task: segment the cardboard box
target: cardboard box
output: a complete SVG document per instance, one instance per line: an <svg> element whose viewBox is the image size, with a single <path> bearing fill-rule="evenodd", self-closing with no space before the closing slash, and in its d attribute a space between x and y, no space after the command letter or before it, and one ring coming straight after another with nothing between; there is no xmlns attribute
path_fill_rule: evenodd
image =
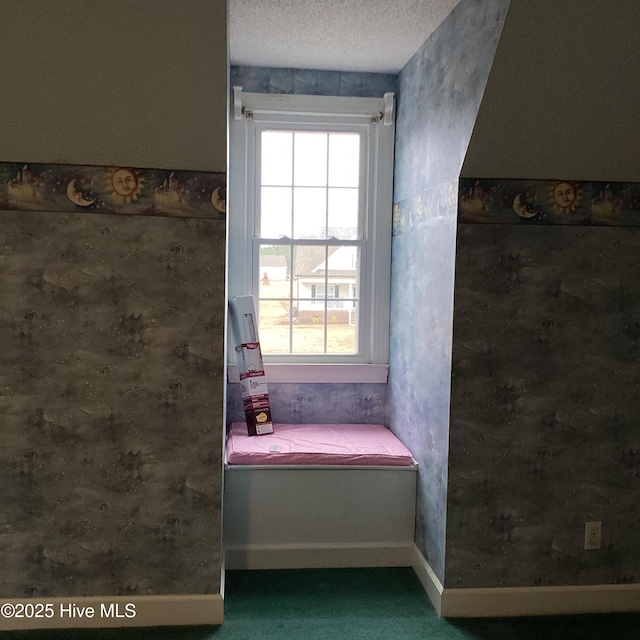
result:
<svg viewBox="0 0 640 640"><path fill-rule="evenodd" d="M234 297L230 302L231 322L236 344L235 350L242 392L243 403L249 436L273 433L273 425L269 400L268 389L258 335L256 317L253 296Z"/></svg>

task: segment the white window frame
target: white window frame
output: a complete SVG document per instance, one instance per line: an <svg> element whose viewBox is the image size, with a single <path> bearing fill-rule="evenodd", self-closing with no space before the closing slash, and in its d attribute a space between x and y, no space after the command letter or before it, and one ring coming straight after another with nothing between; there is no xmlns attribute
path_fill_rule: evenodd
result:
<svg viewBox="0 0 640 640"><path fill-rule="evenodd" d="M227 194L228 220L227 282L228 296L253 295L258 303L259 297L259 282L253 282L259 258L254 239L254 221L257 189L255 172L256 134L267 123L273 123L276 128L288 125L294 130L308 130L323 124L339 128L354 126L364 132L367 175L362 194L365 199L364 242L361 257L360 312L363 316L363 324L359 338L361 351L358 355L337 354L263 354L268 380L274 382L386 382L389 354L389 319L392 211L394 125L393 118L393 94L387 94L382 98L357 98L246 93L239 87L234 87L230 125L229 189ZM233 342L231 338L228 352L230 379L235 380Z"/></svg>

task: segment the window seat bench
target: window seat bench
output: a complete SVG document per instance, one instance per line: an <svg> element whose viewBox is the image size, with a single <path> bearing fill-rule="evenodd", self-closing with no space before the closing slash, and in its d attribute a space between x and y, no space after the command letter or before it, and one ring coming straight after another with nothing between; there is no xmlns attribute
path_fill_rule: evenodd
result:
<svg viewBox="0 0 640 640"><path fill-rule="evenodd" d="M274 434L249 437L244 423L233 423L227 439L223 507L223 546L225 550L225 566L229 569L251 569L368 566L411 566L414 532L417 466L410 453L388 429L381 425L296 425L274 424Z"/></svg>

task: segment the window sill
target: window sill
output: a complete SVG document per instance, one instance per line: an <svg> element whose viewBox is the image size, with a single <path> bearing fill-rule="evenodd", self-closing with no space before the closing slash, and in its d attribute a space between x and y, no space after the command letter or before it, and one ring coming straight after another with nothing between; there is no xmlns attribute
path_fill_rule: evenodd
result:
<svg viewBox="0 0 640 640"><path fill-rule="evenodd" d="M378 364L265 364L265 372L268 383L363 383L386 383L388 378L388 365ZM229 363L227 369L228 382L233 383L239 383L238 369L236 364Z"/></svg>

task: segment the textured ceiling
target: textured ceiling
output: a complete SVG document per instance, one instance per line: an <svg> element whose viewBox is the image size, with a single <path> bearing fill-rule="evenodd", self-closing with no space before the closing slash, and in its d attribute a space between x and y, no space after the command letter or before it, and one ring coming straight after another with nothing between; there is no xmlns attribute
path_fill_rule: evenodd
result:
<svg viewBox="0 0 640 640"><path fill-rule="evenodd" d="M318 0L228 0L230 53L231 64L238 65L395 73L399 71L460 0Z"/></svg>

